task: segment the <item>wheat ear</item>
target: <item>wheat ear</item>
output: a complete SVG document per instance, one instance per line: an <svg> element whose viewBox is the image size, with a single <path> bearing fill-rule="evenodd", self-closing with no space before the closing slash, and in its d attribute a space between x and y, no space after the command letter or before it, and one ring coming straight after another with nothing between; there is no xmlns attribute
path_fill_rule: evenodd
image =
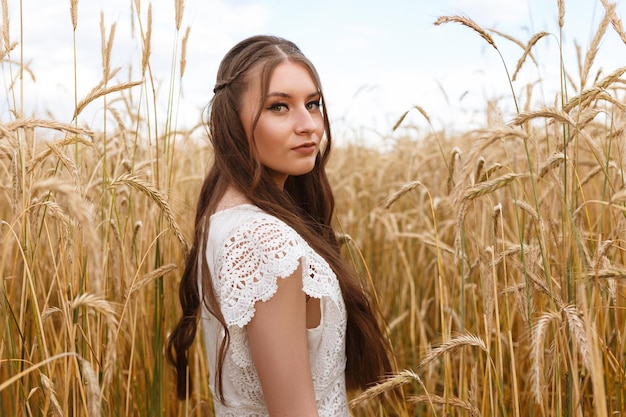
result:
<svg viewBox="0 0 626 417"><path fill-rule="evenodd" d="M477 33L495 49L498 49L493 39L490 34L483 29L475 22L471 19L467 17L455 15L456 16L441 16L433 23L438 26L442 24L453 22L458 23L465 26L470 28Z"/></svg>

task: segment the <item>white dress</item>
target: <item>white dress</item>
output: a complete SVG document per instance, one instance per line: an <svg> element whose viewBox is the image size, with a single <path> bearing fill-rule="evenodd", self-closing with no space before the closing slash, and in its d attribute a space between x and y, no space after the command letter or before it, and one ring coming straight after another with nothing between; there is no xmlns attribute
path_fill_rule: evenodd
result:
<svg viewBox="0 0 626 417"><path fill-rule="evenodd" d="M215 417L233 417L240 416L255 417L268 416L260 382L252 360L245 326L255 314L255 303L269 300L277 292L277 280L290 276L302 261L303 291L311 297L320 299L321 319L318 327L307 330L309 355L319 417L336 417L349 416L345 383L345 348L346 312L338 281L330 266L290 226L248 203L218 212L211 217L206 256L213 281L214 290L230 333L230 346L223 365L223 383L224 405L215 397ZM216 393L215 371L218 351L224 329L202 304L202 326L209 367L209 386L212 393Z"/></svg>

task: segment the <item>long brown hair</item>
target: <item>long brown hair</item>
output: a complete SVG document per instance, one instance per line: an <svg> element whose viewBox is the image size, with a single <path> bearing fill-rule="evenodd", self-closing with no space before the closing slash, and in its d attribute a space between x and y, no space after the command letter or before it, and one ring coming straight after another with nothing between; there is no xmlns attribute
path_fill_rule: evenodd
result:
<svg viewBox="0 0 626 417"><path fill-rule="evenodd" d="M215 376L219 399L223 401L222 384L222 367L229 341L229 333L214 291L205 255L210 217L228 186L234 187L254 205L285 222L304 238L313 249L326 260L338 278L346 307L348 319L346 338L346 381L348 389L363 389L391 370L388 345L373 313L369 298L363 291L354 270L343 261L331 224L334 208L334 199L324 167L330 155L332 141L329 120L324 103L319 76L313 65L292 42L273 36L256 36L241 41L226 54L219 67L207 125L215 158L202 186L196 210L194 240L179 287L182 316L167 340L166 357L177 371L177 395L183 400L191 389L187 379L188 351L195 337L202 302L223 327L225 336L219 349ZM277 65L286 60L303 65L310 73L319 90L324 124L325 147L317 156L313 170L307 174L288 177L283 190L279 189L259 160L253 138L247 137L239 115L241 96L253 83L251 71L260 75L261 100L252 131L258 120L273 71ZM203 294L199 294L197 280L201 273Z"/></svg>

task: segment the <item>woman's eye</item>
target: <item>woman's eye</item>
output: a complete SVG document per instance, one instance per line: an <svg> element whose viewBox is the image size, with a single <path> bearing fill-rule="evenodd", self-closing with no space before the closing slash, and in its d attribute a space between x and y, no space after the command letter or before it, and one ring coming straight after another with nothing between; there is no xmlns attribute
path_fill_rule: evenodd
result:
<svg viewBox="0 0 626 417"><path fill-rule="evenodd" d="M315 100L308 103L307 104L307 109L310 110L317 110L319 109L321 104L320 101L321 100Z"/></svg>
<svg viewBox="0 0 626 417"><path fill-rule="evenodd" d="M268 108L269 110L279 112L283 112L288 110L288 108L287 104L283 103L272 103Z"/></svg>

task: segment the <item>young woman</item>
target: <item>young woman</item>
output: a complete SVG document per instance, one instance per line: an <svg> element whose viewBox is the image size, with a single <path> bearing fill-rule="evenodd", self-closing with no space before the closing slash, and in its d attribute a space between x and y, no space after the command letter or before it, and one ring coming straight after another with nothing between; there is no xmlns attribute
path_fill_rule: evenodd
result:
<svg viewBox="0 0 626 417"><path fill-rule="evenodd" d="M318 74L312 64L293 43L277 37L255 36L240 42L227 53L219 68L208 120L208 129L214 152L213 165L204 181L197 206L194 244L188 259L179 290L183 316L168 339L167 358L176 367L178 396L184 399L189 391L187 352L194 338L200 317L210 371L209 386L215 398L215 416L349 416L346 390L365 388L390 370L388 346L353 270L342 260L331 223L334 207L334 200L324 168L331 151L331 133Z"/></svg>

